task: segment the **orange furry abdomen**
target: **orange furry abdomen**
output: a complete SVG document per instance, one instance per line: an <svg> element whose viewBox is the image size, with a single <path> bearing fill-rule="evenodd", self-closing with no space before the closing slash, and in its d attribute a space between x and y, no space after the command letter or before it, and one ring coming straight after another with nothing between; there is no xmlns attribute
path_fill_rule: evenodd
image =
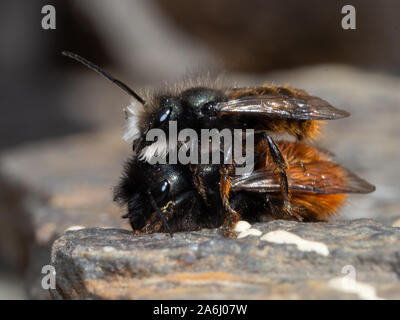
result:
<svg viewBox="0 0 400 320"><path fill-rule="evenodd" d="M345 190L348 184L346 171L341 167L332 161L326 152L321 151L314 147L301 143L296 143L284 141L279 141L277 144L288 165L287 174L289 185L290 200L292 209L307 221L327 221L330 216L336 215L339 210L345 203L347 196L345 193L340 193L341 189ZM259 159L257 166L271 171L272 175L279 179L275 169L275 165L268 150L267 142L261 141L256 148L256 152L263 155ZM305 192L298 189L302 186L313 187L321 192ZM294 186L298 186L297 190ZM281 198L281 194L277 197Z"/></svg>

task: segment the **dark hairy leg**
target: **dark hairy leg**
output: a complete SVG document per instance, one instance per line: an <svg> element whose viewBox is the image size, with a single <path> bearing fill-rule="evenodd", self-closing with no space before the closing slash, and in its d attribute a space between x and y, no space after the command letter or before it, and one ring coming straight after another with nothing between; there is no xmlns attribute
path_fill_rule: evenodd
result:
<svg viewBox="0 0 400 320"><path fill-rule="evenodd" d="M290 194L288 181L286 172L288 168L286 161L278 147L269 134L264 131L260 133L268 141L269 150L273 160L277 167L280 171L280 184L281 190L283 197L283 210L286 214L291 215L295 217L300 221L304 220L300 215L293 211L290 203Z"/></svg>
<svg viewBox="0 0 400 320"><path fill-rule="evenodd" d="M172 229L176 231L176 221L173 219L182 219L181 213L184 211L180 210L180 206L190 204L189 208L186 208L184 212L186 213L191 211L196 202L191 200L195 193L194 189L185 192L180 195L175 199L168 202L161 208L157 207L160 212L154 212L151 216L146 223L144 227L139 230L135 231L135 234L148 234L153 233L160 232L163 226L167 229L168 232L172 232L170 225L167 223L171 223Z"/></svg>
<svg viewBox="0 0 400 320"><path fill-rule="evenodd" d="M173 236L173 235L172 231L169 226L163 214L157 204L153 196L149 190L147 193L149 193L148 194L150 202L151 205L158 215L162 223L165 227L171 236L172 238Z"/></svg>
<svg viewBox="0 0 400 320"><path fill-rule="evenodd" d="M221 165L220 169L221 173L220 188L220 193L225 213L224 216L222 226L222 230L225 237L233 238L237 236L236 235L233 230L237 222L240 220L241 216L237 211L232 208L229 202L229 194L231 185L230 182L230 169L223 165ZM230 168L233 169L232 165Z"/></svg>

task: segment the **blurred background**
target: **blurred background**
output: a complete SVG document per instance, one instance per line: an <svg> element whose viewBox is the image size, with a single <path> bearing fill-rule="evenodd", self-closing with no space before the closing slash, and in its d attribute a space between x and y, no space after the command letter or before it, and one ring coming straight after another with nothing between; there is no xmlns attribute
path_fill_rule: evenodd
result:
<svg viewBox="0 0 400 320"><path fill-rule="evenodd" d="M123 128L122 108L129 100L125 93L82 66L60 55L62 49L76 52L99 65L134 88L157 86L180 77L193 70L225 71L228 77L244 84L253 84L268 81L291 84L319 95L340 108L352 111L352 117L329 127L322 143L333 149L343 163L378 186L376 194L367 200L354 201L355 205L343 213L344 217L357 218L363 216L375 218L379 210L391 211L386 217L399 217L399 189L397 183L400 169L398 164L400 129L397 123L400 119L399 103L400 47L400 2L395 0L378 1L370 0L335 1L221 0L190 1L186 0L115 0L45 1L1 0L0 5L0 134L0 150L5 157L16 150L24 157L25 146L74 135ZM32 252L26 244L32 236L26 221L17 211L21 189L13 186L4 168L0 175L2 191L0 198L0 298L37 298L27 288L26 280ZM56 30L42 30L42 7L49 4L56 8ZM350 3L356 10L356 30L342 29L342 7Z"/></svg>

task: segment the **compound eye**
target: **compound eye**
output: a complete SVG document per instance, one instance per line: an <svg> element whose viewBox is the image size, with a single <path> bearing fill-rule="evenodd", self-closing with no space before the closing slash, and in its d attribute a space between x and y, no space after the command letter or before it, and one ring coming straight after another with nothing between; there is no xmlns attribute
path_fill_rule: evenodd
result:
<svg viewBox="0 0 400 320"><path fill-rule="evenodd" d="M152 191L152 193L157 203L159 203L163 201L168 196L170 188L170 185L168 181L167 180L163 180L160 185L156 187Z"/></svg>
<svg viewBox="0 0 400 320"><path fill-rule="evenodd" d="M163 110L162 110L157 117L154 123L153 127L157 128L161 126L161 125L169 120L170 116L172 111L171 108L167 108Z"/></svg>

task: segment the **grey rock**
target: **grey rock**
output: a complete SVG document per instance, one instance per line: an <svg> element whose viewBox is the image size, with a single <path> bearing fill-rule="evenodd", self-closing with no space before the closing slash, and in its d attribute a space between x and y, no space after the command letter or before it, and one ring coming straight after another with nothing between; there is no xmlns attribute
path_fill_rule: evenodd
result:
<svg viewBox="0 0 400 320"><path fill-rule="evenodd" d="M346 275L341 272L346 265L354 269L357 283L367 284L376 290L376 298L400 298L400 228L387 227L371 220L362 219L352 221L340 221L333 223L301 223L279 220L266 223L258 223L251 226L265 234L271 231L280 230L288 231L304 239L324 243L329 249L328 255L300 250L293 244L279 244L261 240L261 236L250 236L240 239L229 239L222 237L218 229L181 233L176 233L172 239L166 234L135 236L126 230L93 228L67 232L53 244L51 263L56 269L56 290L50 290L53 298L62 299L207 299L211 298L224 299L325 299L358 298L363 297L362 293L348 293L332 288L330 280Z"/></svg>
<svg viewBox="0 0 400 320"><path fill-rule="evenodd" d="M26 273L28 296L34 298L48 298L48 292L41 287L42 267L48 263L52 243L69 228L74 226L93 227L108 227L123 228L127 226L121 217L122 213L120 209L112 200L112 187L118 180L122 165L129 153L126 144L121 141L120 130L111 130L98 133L82 134L29 145L3 153L0 162L0 182L3 192L0 196L0 253L6 261L11 261Z"/></svg>

